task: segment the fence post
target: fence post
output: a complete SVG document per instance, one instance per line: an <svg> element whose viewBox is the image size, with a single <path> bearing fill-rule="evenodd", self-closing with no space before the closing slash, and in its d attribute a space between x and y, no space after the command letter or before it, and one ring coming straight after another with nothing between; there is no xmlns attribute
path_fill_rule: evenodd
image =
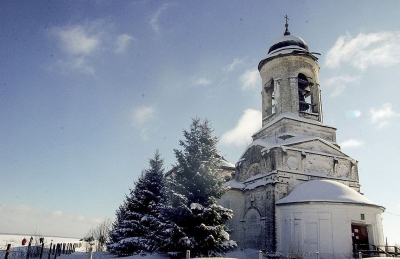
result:
<svg viewBox="0 0 400 259"><path fill-rule="evenodd" d="M11 244L7 244L7 249L5 255L5 259L8 259L11 246Z"/></svg>
<svg viewBox="0 0 400 259"><path fill-rule="evenodd" d="M359 259L362 259L362 252L357 253L359 254Z"/></svg>
<svg viewBox="0 0 400 259"><path fill-rule="evenodd" d="M186 253L186 259L190 259L190 250L187 250Z"/></svg>
<svg viewBox="0 0 400 259"><path fill-rule="evenodd" d="M316 255L316 259L319 259L319 252L317 250Z"/></svg>
<svg viewBox="0 0 400 259"><path fill-rule="evenodd" d="M31 237L28 245L26 259L29 259L30 254L31 246L33 239L33 237Z"/></svg>
<svg viewBox="0 0 400 259"><path fill-rule="evenodd" d="M44 247L44 243L42 243L41 250L40 251L40 255L39 259L43 259L42 258Z"/></svg>
<svg viewBox="0 0 400 259"><path fill-rule="evenodd" d="M94 244L90 243L89 254L88 259L92 259L93 251L93 245Z"/></svg>
<svg viewBox="0 0 400 259"><path fill-rule="evenodd" d="M52 244L51 242L49 249L48 258L46 259L50 259L50 257L52 249Z"/></svg>
<svg viewBox="0 0 400 259"><path fill-rule="evenodd" d="M259 259L262 259L263 258L263 254L261 250L259 252Z"/></svg>
<svg viewBox="0 0 400 259"><path fill-rule="evenodd" d="M57 255L58 255L59 243L55 244L54 245L53 253L54 255L54 259L56 259Z"/></svg>

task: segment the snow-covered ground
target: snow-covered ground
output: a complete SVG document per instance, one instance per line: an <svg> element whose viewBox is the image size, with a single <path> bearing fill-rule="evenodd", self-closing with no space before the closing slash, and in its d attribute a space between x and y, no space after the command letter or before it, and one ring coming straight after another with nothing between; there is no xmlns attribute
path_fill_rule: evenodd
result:
<svg viewBox="0 0 400 259"><path fill-rule="evenodd" d="M7 249L7 244L11 244L11 255L8 259L25 259L29 240L30 240L31 236L27 235L16 235L0 234L0 259L4 258L6 247ZM49 247L50 243L68 243L81 244L76 248L76 252L71 254L63 254L56 259L87 259L89 256L85 242L79 241L80 240L75 238L71 238L53 237L43 236L44 238L45 247ZM248 249L243 251L238 250L226 254L223 258L253 259L257 259L259 258L257 250ZM124 257L124 259L133 259L137 258L148 259L169 259L169 257L165 255L157 254L152 254L148 255L136 255L128 257ZM106 259L117 258L117 257L106 252L94 252L92 258L95 259ZM32 244L36 246L36 242L39 243L39 236L33 236L33 240ZM14 252L26 253L18 258L12 255L13 251ZM22 241L25 237L28 240L25 246L22 245ZM47 259L47 257L43 255L43 259ZM53 255L51 258L54 259Z"/></svg>
<svg viewBox="0 0 400 259"><path fill-rule="evenodd" d="M5 250L7 246L7 244L11 244L11 248L24 247L22 244L22 240L25 238L27 241L25 247L27 247L30 239L31 237L33 238L32 245L39 245L39 238L42 237L44 238L44 241L45 247L49 247L52 242L53 244L60 243L69 243L78 244L78 249L77 247L76 251L86 251L85 247L84 246L84 242L80 241L76 238L53 237L48 236L42 236L18 235L0 234L0 250Z"/></svg>

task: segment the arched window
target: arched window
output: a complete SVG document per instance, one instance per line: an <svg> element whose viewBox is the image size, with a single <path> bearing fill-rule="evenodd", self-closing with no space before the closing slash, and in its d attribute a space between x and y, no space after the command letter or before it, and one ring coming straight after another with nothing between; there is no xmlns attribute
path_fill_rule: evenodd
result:
<svg viewBox="0 0 400 259"><path fill-rule="evenodd" d="M269 116L275 113L276 112L275 103L274 85L274 81L272 78L271 80L267 82L264 86L263 98L264 98L263 102L264 108L264 117Z"/></svg>
<svg viewBox="0 0 400 259"><path fill-rule="evenodd" d="M307 78L304 74L300 73L298 75L298 86L299 106L299 111L307 112L311 112L311 91L310 86L314 85L312 84L314 83L309 82Z"/></svg>

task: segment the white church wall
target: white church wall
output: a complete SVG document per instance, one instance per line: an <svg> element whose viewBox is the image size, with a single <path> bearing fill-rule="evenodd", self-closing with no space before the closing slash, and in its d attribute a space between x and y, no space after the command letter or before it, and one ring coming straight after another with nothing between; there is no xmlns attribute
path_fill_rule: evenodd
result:
<svg viewBox="0 0 400 259"><path fill-rule="evenodd" d="M308 204L302 204L284 205L277 206L277 251L285 255L293 255L307 258L308 257L315 258L315 253L319 252L321 258L351 258L353 254L351 224L359 224L368 226L370 238L369 239L370 244L380 245L383 241L383 235L380 222L379 223L381 209L373 206L365 206L349 204L316 203ZM365 219L361 220L360 214L364 214Z"/></svg>
<svg viewBox="0 0 400 259"><path fill-rule="evenodd" d="M232 240L239 241L240 239L240 222L243 218L244 217L245 205L244 197L242 191L235 189L231 189L223 196L218 201L218 203L227 208L231 209L234 213L233 218L226 223L230 237Z"/></svg>

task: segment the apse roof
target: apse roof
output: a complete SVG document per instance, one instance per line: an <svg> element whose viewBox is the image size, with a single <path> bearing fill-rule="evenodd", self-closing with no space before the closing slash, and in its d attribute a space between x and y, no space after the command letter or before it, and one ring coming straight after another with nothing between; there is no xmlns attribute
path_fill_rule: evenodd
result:
<svg viewBox="0 0 400 259"><path fill-rule="evenodd" d="M284 204L298 203L311 202L322 202L345 203L367 205L382 207L368 199L353 189L339 182L331 180L312 180L299 185L293 189L293 190L290 194L276 202L277 205Z"/></svg>

